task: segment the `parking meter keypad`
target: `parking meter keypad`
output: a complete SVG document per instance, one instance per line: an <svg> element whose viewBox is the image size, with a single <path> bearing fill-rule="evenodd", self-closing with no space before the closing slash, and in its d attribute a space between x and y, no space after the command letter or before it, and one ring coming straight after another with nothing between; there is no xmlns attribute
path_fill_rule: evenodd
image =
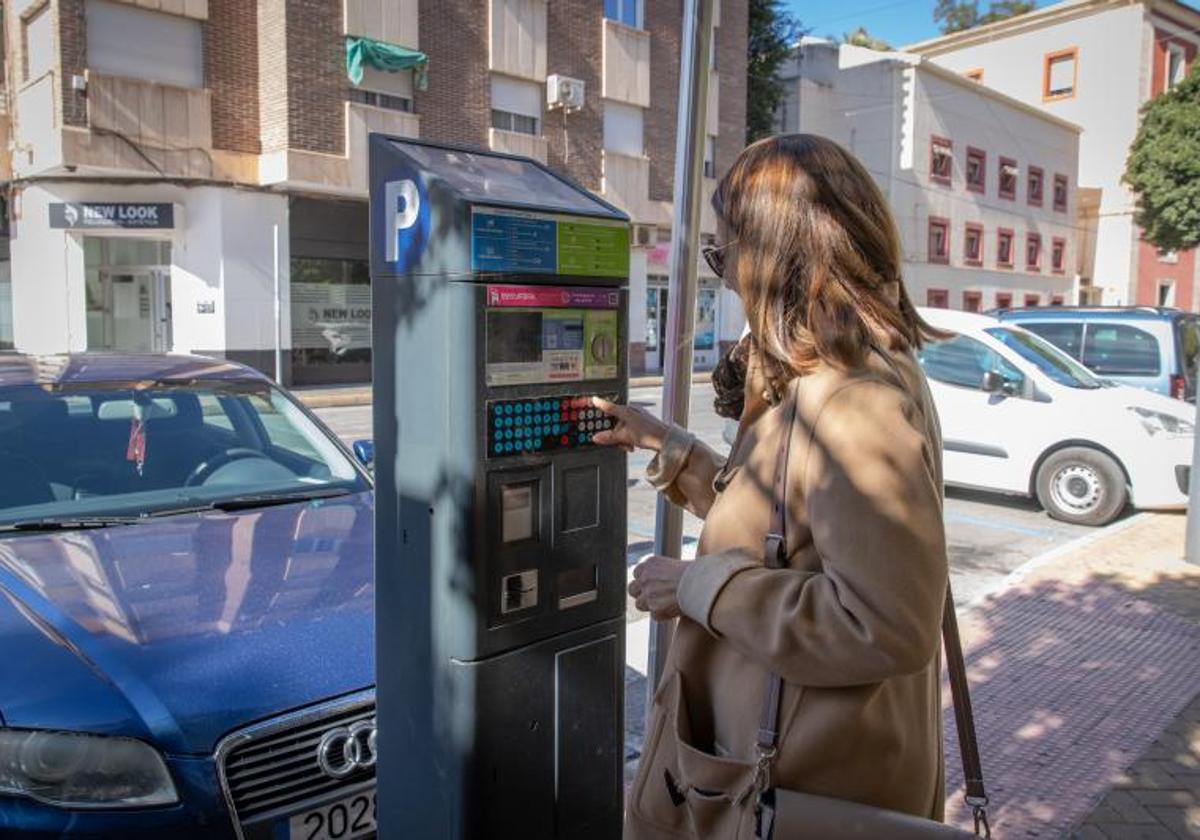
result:
<svg viewBox="0 0 1200 840"><path fill-rule="evenodd" d="M493 401L488 404L488 457L493 458L591 446L595 433L612 428L614 421L592 405L592 395L561 395L545 397Z"/></svg>

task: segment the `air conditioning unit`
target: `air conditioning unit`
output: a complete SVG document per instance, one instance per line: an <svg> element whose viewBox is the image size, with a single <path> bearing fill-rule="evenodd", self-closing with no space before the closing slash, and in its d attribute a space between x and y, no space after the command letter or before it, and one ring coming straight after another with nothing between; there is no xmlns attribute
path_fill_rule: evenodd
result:
<svg viewBox="0 0 1200 840"><path fill-rule="evenodd" d="M652 225L647 225L635 224L632 228L632 244L637 247L654 247L657 243L657 228Z"/></svg>
<svg viewBox="0 0 1200 840"><path fill-rule="evenodd" d="M551 110L562 108L569 113L582 109L585 101L585 81L557 74L553 74L547 77L547 105Z"/></svg>

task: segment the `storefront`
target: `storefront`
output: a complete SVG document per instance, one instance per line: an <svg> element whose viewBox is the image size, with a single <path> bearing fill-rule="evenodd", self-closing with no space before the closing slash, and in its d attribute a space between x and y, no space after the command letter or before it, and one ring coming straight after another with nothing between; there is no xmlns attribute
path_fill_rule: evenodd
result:
<svg viewBox="0 0 1200 840"><path fill-rule="evenodd" d="M720 349L717 337L720 290L719 284L715 277L702 277L699 282L694 330L694 367L698 370L708 370L715 366L719 358ZM645 308L645 373L661 372L664 360L663 349L666 345L666 330L669 292L667 276L654 274L647 277Z"/></svg>

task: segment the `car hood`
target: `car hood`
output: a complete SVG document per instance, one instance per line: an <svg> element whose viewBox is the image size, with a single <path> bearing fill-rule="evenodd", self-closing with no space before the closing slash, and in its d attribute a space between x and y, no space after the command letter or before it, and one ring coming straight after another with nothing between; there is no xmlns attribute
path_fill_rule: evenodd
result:
<svg viewBox="0 0 1200 840"><path fill-rule="evenodd" d="M0 539L0 634L6 653L0 668L0 717L6 726L66 729L143 737L173 754L208 754L222 735L251 722L324 699L369 687L374 681L373 495L369 492L334 499L237 512L182 515L122 527Z"/></svg>
<svg viewBox="0 0 1200 840"><path fill-rule="evenodd" d="M1092 391L1116 409L1141 408L1175 417L1190 423L1194 422L1196 414L1195 405L1149 390L1118 384Z"/></svg>

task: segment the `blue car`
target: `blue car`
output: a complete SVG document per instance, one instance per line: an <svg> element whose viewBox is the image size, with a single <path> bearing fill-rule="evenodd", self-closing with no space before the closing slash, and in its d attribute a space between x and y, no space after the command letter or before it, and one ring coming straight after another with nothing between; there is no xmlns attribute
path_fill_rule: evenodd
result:
<svg viewBox="0 0 1200 840"><path fill-rule="evenodd" d="M996 310L993 314L1001 320L1016 323L1052 343L1106 380L1153 391L1178 399L1195 400L1197 355L1200 351L1200 317L1174 308L1141 306L1125 307L1062 307L1057 306Z"/></svg>
<svg viewBox="0 0 1200 840"><path fill-rule="evenodd" d="M71 355L0 355L0 788L0 837L345 839L374 834L373 496L369 474L311 414L261 375L238 364L186 356Z"/></svg>

